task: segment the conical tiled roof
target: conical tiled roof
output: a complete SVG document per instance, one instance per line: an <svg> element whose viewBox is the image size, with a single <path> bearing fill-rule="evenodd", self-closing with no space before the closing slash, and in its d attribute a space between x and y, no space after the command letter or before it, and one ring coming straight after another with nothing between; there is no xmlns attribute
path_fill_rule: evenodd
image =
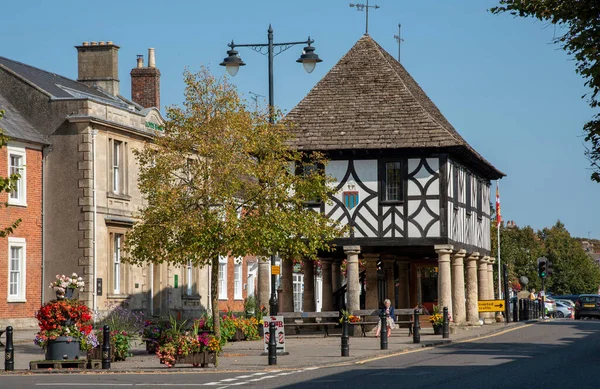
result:
<svg viewBox="0 0 600 389"><path fill-rule="evenodd" d="M467 158L483 164L478 167L491 178L499 178L503 175L473 149L458 133L400 63L396 60L368 35L364 35L288 115L287 119L295 123L292 130L295 137L293 143L296 148L304 150L349 150L366 149L449 148Z"/></svg>

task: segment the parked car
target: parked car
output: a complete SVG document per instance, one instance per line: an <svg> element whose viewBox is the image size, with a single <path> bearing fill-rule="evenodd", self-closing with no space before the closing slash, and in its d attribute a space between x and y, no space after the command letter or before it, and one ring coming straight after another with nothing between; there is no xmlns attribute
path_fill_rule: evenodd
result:
<svg viewBox="0 0 600 389"><path fill-rule="evenodd" d="M557 305L554 299L548 296L546 296L544 300L546 312L547 315L552 317L556 315L557 309Z"/></svg>
<svg viewBox="0 0 600 389"><path fill-rule="evenodd" d="M575 319L578 320L585 318L591 317L600 318L600 295L594 294L584 294L579 296L579 298L576 302L575 311Z"/></svg>
<svg viewBox="0 0 600 389"><path fill-rule="evenodd" d="M568 306L569 307L574 308L576 303L570 300L564 299L557 299L555 300L558 304L559 302Z"/></svg>
<svg viewBox="0 0 600 389"><path fill-rule="evenodd" d="M574 308L568 304L561 301L557 301L556 303L557 309L556 314L555 314L557 318L573 318ZM569 301L570 303L570 300L566 300Z"/></svg>
<svg viewBox="0 0 600 389"><path fill-rule="evenodd" d="M574 294L576 295L552 295L551 297L556 300L569 300L573 302L574 303L576 302L580 295L578 294Z"/></svg>

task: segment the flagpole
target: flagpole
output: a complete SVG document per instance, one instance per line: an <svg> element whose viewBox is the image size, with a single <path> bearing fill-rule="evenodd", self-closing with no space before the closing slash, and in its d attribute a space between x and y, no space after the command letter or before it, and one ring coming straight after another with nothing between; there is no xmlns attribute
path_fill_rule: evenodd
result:
<svg viewBox="0 0 600 389"><path fill-rule="evenodd" d="M502 295L501 286L502 285L501 278L502 271L501 270L501 251L500 236L501 218L499 213L497 215L497 246L498 268L498 299L504 299ZM500 211L499 200L499 179L496 183L497 187L497 212L501 212ZM505 290L504 293L508 293Z"/></svg>

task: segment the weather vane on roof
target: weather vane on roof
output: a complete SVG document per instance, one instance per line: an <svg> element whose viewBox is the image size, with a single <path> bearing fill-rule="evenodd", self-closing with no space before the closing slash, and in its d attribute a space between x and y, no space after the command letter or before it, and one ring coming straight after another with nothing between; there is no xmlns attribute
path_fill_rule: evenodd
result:
<svg viewBox="0 0 600 389"><path fill-rule="evenodd" d="M398 24L398 35L394 35L394 37L396 40L398 44L398 62L400 62L401 46L402 42L404 42L404 40L401 36L401 24Z"/></svg>
<svg viewBox="0 0 600 389"><path fill-rule="evenodd" d="M366 29L365 34L368 34L369 11L369 8L373 8L376 9L381 8L377 5L371 6L369 5L369 1L367 0L365 4L356 4L350 3L349 6L352 7L356 7L358 12L359 11L365 11L366 9Z"/></svg>

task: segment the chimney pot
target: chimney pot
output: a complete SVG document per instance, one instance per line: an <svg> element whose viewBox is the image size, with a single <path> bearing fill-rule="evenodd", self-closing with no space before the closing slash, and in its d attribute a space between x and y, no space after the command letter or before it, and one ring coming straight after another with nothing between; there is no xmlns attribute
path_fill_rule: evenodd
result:
<svg viewBox="0 0 600 389"><path fill-rule="evenodd" d="M92 46L96 46L99 44L95 41L92 41L91 44Z"/></svg>
<svg viewBox="0 0 600 389"><path fill-rule="evenodd" d="M143 55L137 55L137 68L143 68Z"/></svg>
<svg viewBox="0 0 600 389"><path fill-rule="evenodd" d="M113 45L113 41L107 41L106 44L109 45Z"/></svg>
<svg viewBox="0 0 600 389"><path fill-rule="evenodd" d="M105 45L105 42L104 41L100 41L99 44L100 45Z"/></svg>
<svg viewBox="0 0 600 389"><path fill-rule="evenodd" d="M148 67L150 68L154 68L156 67L155 60L155 49L153 48L149 48L148 51Z"/></svg>
<svg viewBox="0 0 600 389"><path fill-rule="evenodd" d="M88 46L91 44L89 42L85 41L83 42L83 46Z"/></svg>

